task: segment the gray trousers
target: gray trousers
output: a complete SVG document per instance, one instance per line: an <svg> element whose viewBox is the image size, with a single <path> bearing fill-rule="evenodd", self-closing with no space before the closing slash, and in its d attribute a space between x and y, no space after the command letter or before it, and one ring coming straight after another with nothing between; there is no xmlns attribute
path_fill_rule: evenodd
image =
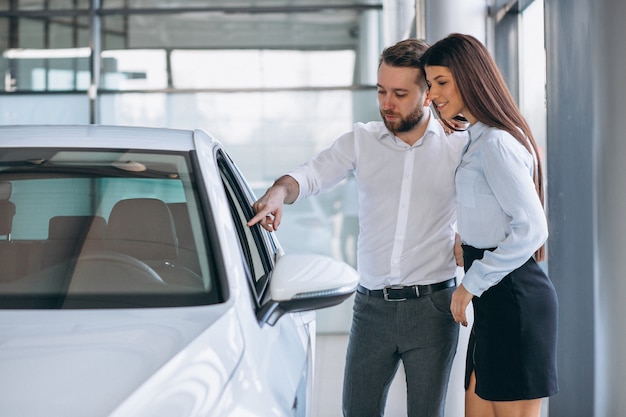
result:
<svg viewBox="0 0 626 417"><path fill-rule="evenodd" d="M423 297L396 302L356 293L353 311L353 318L347 351L343 393L343 417L379 417L383 415L390 386L401 360L405 368L407 388L407 403L408 417L443 417L448 383L452 364L456 351L460 326L454 322L449 308L452 293L456 288L448 288Z"/></svg>

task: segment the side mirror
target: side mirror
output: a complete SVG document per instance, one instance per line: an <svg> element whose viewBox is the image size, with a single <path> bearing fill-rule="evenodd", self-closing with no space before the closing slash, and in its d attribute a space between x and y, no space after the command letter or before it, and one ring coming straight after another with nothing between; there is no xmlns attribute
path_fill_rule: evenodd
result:
<svg viewBox="0 0 626 417"><path fill-rule="evenodd" d="M286 313L314 310L333 306L341 303L355 292L359 281L359 274L351 267L344 263L325 256L305 254L289 254L279 257L271 277L269 292L269 300L264 303L257 315L260 322L274 325L281 316Z"/></svg>

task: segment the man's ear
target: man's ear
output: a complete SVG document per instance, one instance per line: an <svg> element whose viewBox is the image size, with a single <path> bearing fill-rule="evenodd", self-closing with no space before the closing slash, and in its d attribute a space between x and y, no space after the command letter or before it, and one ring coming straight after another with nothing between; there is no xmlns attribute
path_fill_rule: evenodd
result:
<svg viewBox="0 0 626 417"><path fill-rule="evenodd" d="M430 105L432 101L429 96L429 91L427 90L426 92L423 106L426 107L430 106Z"/></svg>

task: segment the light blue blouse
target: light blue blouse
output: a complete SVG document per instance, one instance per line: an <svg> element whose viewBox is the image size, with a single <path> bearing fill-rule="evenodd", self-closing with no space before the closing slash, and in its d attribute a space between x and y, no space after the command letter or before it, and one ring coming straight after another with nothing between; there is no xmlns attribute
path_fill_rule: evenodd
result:
<svg viewBox="0 0 626 417"><path fill-rule="evenodd" d="M455 176L457 207L457 227L463 243L479 248L497 248L493 251L486 251L482 259L476 260L463 278L463 286L474 295L479 296L486 290L496 284L508 274L525 263L546 240L548 236L546 216L536 191L533 179L535 164L533 156L510 134L502 130L477 122L468 129L470 139Z"/></svg>

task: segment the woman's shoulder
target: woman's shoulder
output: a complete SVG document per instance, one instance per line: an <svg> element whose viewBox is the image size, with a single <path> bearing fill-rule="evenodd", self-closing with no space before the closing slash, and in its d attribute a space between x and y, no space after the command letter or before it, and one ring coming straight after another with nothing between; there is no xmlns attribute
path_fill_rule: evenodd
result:
<svg viewBox="0 0 626 417"><path fill-rule="evenodd" d="M481 138L483 142L492 146L521 147L522 149L526 149L520 142L517 138L507 131L500 128L494 127L487 127L484 132Z"/></svg>
<svg viewBox="0 0 626 417"><path fill-rule="evenodd" d="M532 161L532 156L523 144L514 136L510 133L502 129L491 127L484 132L482 138L481 153L486 156L488 155L496 157L519 158L527 162Z"/></svg>

